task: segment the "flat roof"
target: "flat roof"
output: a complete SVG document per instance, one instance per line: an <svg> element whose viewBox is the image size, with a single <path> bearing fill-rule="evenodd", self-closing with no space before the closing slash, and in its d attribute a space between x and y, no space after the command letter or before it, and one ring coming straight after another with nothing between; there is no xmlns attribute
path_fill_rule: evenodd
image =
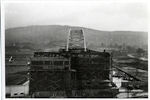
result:
<svg viewBox="0 0 150 100"><path fill-rule="evenodd" d="M21 85L25 83L27 80L28 82L27 76L26 75L18 74L8 74L10 75L6 75L6 86L13 85Z"/></svg>

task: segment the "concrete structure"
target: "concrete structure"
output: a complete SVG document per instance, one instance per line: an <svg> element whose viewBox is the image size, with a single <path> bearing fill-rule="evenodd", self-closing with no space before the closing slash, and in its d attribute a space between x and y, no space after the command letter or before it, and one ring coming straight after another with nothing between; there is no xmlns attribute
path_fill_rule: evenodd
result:
<svg viewBox="0 0 150 100"><path fill-rule="evenodd" d="M118 91L118 90L114 84L112 84L111 75L111 60L112 62L111 55L107 52L101 52L90 50L86 48L85 39L84 40L83 30L70 30L69 36L67 43L67 48L65 49L60 49L59 52L35 52L33 58L31 58L30 73L30 95L33 97L86 97L102 97L106 98L115 97Z"/></svg>

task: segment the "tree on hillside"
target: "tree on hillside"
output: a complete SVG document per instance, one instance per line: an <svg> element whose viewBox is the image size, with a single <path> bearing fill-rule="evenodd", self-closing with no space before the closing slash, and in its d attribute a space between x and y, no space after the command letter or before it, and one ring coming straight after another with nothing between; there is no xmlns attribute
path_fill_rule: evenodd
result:
<svg viewBox="0 0 150 100"><path fill-rule="evenodd" d="M146 52L141 48L138 48L136 51L137 54L141 56L142 55Z"/></svg>

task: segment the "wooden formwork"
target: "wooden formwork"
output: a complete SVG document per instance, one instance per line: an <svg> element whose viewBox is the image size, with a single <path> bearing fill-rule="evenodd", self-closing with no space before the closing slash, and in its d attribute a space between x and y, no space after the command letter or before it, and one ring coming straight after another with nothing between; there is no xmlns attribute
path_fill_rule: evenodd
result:
<svg viewBox="0 0 150 100"><path fill-rule="evenodd" d="M51 92L51 93L56 91L60 92L61 91L65 91L65 95L68 97L72 95L71 93L70 95L70 91L76 86L72 86L76 83L72 83L75 82L74 79L70 79L74 76L73 75L71 75L75 73L71 71L59 70L53 70L51 71L30 71L30 95L31 95L38 92L41 93L39 92L47 91Z"/></svg>
<svg viewBox="0 0 150 100"><path fill-rule="evenodd" d="M31 63L30 78L30 94L36 93L41 91L50 91L54 93L56 91L65 91L65 93L64 97L114 97L117 90L112 84L110 76L111 72L111 56L109 53L103 52L97 52L89 50L86 51L78 49L71 49L73 50L66 51L62 50L58 53L44 53L44 57L48 55L53 57L53 60L49 58L48 59L53 61L58 61L58 59L63 59L63 56L65 61L68 59L69 63L69 67L64 67L64 62L62 68L56 67L51 67L54 63L50 64L48 69L41 69L46 67L44 66L46 65L40 65L44 67L35 70L36 66L32 65L32 61ZM36 53L36 57L34 58L38 57L38 60L43 60L42 58L40 59L39 54L42 54L42 52L38 53Z"/></svg>

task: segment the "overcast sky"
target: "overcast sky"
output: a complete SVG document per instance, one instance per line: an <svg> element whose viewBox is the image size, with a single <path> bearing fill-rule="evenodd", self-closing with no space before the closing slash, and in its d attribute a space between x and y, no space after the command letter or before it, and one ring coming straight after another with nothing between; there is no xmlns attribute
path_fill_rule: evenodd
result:
<svg viewBox="0 0 150 100"><path fill-rule="evenodd" d="M5 24L6 28L18 27L22 26L35 25L64 25L79 26L91 28L101 30L106 30L110 31L119 30L140 31L147 31L148 20L147 9L147 4L143 2L96 2L88 1L90 2L85 1L79 2L81 1L66 1L59 2L61 1L57 2L33 3L6 3L5 6Z"/></svg>

